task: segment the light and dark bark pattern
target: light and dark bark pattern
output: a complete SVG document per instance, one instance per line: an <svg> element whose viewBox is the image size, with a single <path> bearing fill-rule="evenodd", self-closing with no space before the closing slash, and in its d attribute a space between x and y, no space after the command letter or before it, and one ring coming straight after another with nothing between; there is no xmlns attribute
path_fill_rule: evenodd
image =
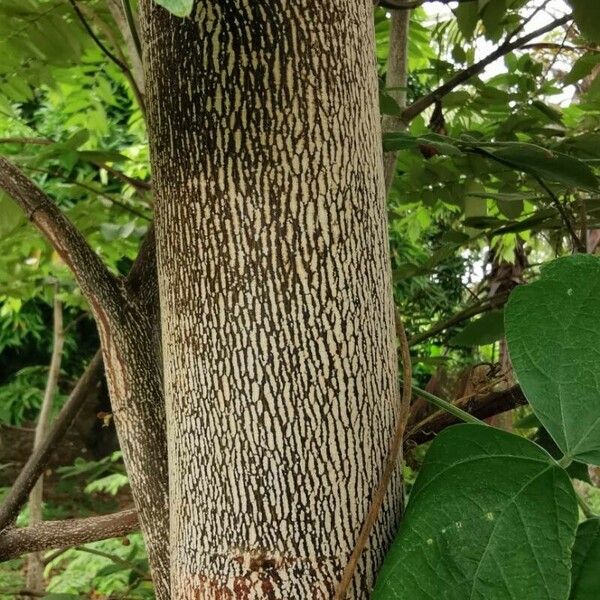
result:
<svg viewBox="0 0 600 600"><path fill-rule="evenodd" d="M210 0L198 3L194 18L179 20L151 2L142 2L149 124L157 221L157 238L171 482L172 600L231 598L330 599L355 542L382 471L397 410L396 362L382 163L370 0L277 0L272 2ZM348 597L366 599L399 515L399 480L395 480Z"/></svg>
<svg viewBox="0 0 600 600"><path fill-rule="evenodd" d="M148 553L157 600L169 600L169 522L166 426L160 369L156 357L156 349L152 333L154 329L152 319L142 312L124 307L124 321L121 327L113 327L108 341L103 343L103 353L111 402L117 433Z"/></svg>
<svg viewBox="0 0 600 600"><path fill-rule="evenodd" d="M116 513L94 517L56 521L46 521L30 527L22 528L11 528L4 531L0 534L0 562L10 560L28 552L40 552L52 549L67 548L90 542L126 535L138 529L138 517L134 508Z"/></svg>

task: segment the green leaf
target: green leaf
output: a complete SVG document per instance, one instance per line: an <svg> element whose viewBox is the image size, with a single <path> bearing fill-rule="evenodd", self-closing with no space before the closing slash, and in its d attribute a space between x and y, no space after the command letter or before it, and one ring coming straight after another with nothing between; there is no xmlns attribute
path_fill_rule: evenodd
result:
<svg viewBox="0 0 600 600"><path fill-rule="evenodd" d="M449 343L455 346L475 346L491 344L504 336L504 317L503 310L497 310L486 314L478 319L470 321L463 330L452 338Z"/></svg>
<svg viewBox="0 0 600 600"><path fill-rule="evenodd" d="M600 63L600 53L596 52L588 53L576 60L570 72L565 77L563 81L565 85L573 84L591 74L595 66Z"/></svg>
<svg viewBox="0 0 600 600"><path fill-rule="evenodd" d="M600 41L600 3L595 0L568 0L573 9L573 15L579 29L584 36L593 41Z"/></svg>
<svg viewBox="0 0 600 600"><path fill-rule="evenodd" d="M451 138L434 133L427 134L420 137L416 140L418 145L423 145L431 147L437 150L439 154L442 154L450 156L460 156L464 153L452 142Z"/></svg>
<svg viewBox="0 0 600 600"><path fill-rule="evenodd" d="M4 192L0 191L0 237L8 236L11 233L18 227L26 221L26 217L22 210L12 199L7 196Z"/></svg>
<svg viewBox="0 0 600 600"><path fill-rule="evenodd" d="M457 19L457 24L460 31L466 39L471 39L475 31L479 16L477 3L472 2L460 3L453 11Z"/></svg>
<svg viewBox="0 0 600 600"><path fill-rule="evenodd" d="M400 107L395 99L390 95L380 90L379 95L379 101L380 113L384 115L398 116L402 113Z"/></svg>
<svg viewBox="0 0 600 600"><path fill-rule="evenodd" d="M66 141L59 144L61 146L65 149L72 150L76 150L84 144L89 140L90 134L89 130L85 129L80 129L69 138Z"/></svg>
<svg viewBox="0 0 600 600"><path fill-rule="evenodd" d="M194 4L194 0L154 0L157 4L163 7L173 14L180 17L186 17L190 15Z"/></svg>
<svg viewBox="0 0 600 600"><path fill-rule="evenodd" d="M512 143L499 148L494 148L489 151L496 158L524 172L538 176L543 179L562 183L570 187L575 187L585 189L598 190L598 180L590 167L585 163L568 155L556 153L532 144Z"/></svg>
<svg viewBox="0 0 600 600"><path fill-rule="evenodd" d="M418 145L417 140L414 136L400 132L395 132L393 133L387 133L383 135L383 145L384 151L395 151L414 148Z"/></svg>
<svg viewBox="0 0 600 600"><path fill-rule="evenodd" d="M600 287L600 259L589 255L578 255L559 259L544 267L540 279L526 286L519 286L513 291L505 308L505 330L512 363L522 388L535 413L567 458L600 465L600 328L600 305L596 300Z"/></svg>
<svg viewBox="0 0 600 600"><path fill-rule="evenodd" d="M600 518L596 517L583 522L578 527L575 544L573 548L572 585L569 600L598 600L600 596Z"/></svg>
<svg viewBox="0 0 600 600"><path fill-rule="evenodd" d="M406 511L395 540L379 574L373 600L430 600L437 597L446 600L564 600L568 595L571 563L570 552L575 537L578 515L577 503L569 478L547 453L528 440L490 427L468 424L448 428L434 440L411 492Z"/></svg>
<svg viewBox="0 0 600 600"><path fill-rule="evenodd" d="M487 33L487 37L496 38L502 30L503 18L506 12L506 0L488 0L480 11L482 20Z"/></svg>

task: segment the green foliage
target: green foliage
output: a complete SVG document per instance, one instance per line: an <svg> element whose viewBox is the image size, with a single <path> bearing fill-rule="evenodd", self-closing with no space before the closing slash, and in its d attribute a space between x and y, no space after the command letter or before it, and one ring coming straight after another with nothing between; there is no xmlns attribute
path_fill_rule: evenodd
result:
<svg viewBox="0 0 600 600"><path fill-rule="evenodd" d="M517 288L513 293L506 308L506 334L513 365L521 385L535 413L568 459L600 464L600 393L595 374L600 371L600 313L597 303L591 300L600 282L600 258L581 255L559 259L544 268L540 279L530 285Z"/></svg>
<svg viewBox="0 0 600 600"><path fill-rule="evenodd" d="M26 367L16 373L8 383L0 387L0 422L12 425L20 425L30 420L37 414L42 402L47 372L47 367Z"/></svg>
<svg viewBox="0 0 600 600"><path fill-rule="evenodd" d="M584 35L589 39L596 42L600 41L600 5L596 2L588 0L568 0L573 9L573 14L579 28Z"/></svg>
<svg viewBox="0 0 600 600"><path fill-rule="evenodd" d="M147 559L140 533L128 536L126 545L120 540L107 540L86 545L83 550L73 549L62 554L46 566L46 574L51 577L47 592L55 594L73 594L77 597L88 597L92 592L103 597L112 595L133 600L149 600L154 597L149 580Z"/></svg>
<svg viewBox="0 0 600 600"><path fill-rule="evenodd" d="M394 543L380 572L374 595L374 600L395 599L424 600L437 597L441 589L448 600L524 598L530 600L565 599L568 593L570 580L570 550L574 540L578 512L574 493L567 475L544 450L523 438L479 425L460 425L443 431L433 443L413 487L404 517Z"/></svg>
<svg viewBox="0 0 600 600"><path fill-rule="evenodd" d="M573 551L572 578L572 587L569 600L594 600L600 597L600 577L598 573L600 562L600 518L596 517L585 521L579 525Z"/></svg>
<svg viewBox="0 0 600 600"><path fill-rule="evenodd" d="M451 345L460 346L473 346L489 344L499 340L504 335L504 316L503 311L499 310L490 312L479 318L471 321L465 326L463 330L453 337L449 342Z"/></svg>

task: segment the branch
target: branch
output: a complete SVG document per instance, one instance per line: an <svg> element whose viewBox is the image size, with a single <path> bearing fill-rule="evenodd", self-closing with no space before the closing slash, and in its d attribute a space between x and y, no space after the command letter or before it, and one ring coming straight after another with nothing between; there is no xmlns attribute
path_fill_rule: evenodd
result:
<svg viewBox="0 0 600 600"><path fill-rule="evenodd" d="M410 16L410 11L394 12L391 18L389 38L389 49L387 65L386 88L390 89L390 94L397 103L401 111L406 107L406 95L408 56L408 47ZM397 151L393 151L384 154L384 178L387 196L393 183L396 170ZM384 131L404 130L404 124L398 116L386 116L383 120L382 127Z"/></svg>
<svg viewBox="0 0 600 600"><path fill-rule="evenodd" d="M23 528L10 528L0 534L0 562L7 561L27 553L44 551L57 548L68 548L82 544L126 535L138 529L138 517L135 509L129 509L116 513L88 518L41 522L34 526Z"/></svg>
<svg viewBox="0 0 600 600"><path fill-rule="evenodd" d="M53 340L51 360L41 408L35 432L34 451L38 449L46 437L49 427L54 398L60 373L64 341L63 318L62 304L58 297L58 285L56 285L54 293L53 328ZM42 557L40 553L31 553L28 558L27 571L27 588L43 591L44 587L43 569L44 570ZM42 507L43 501L44 477L40 476L30 493L29 500L29 524L33 525L43 521Z"/></svg>
<svg viewBox="0 0 600 600"><path fill-rule="evenodd" d="M566 15L530 33L515 40L511 41L510 36L493 52L478 62L459 72L447 82L434 90L430 93L418 99L404 110L401 116L402 121L407 124L429 107L456 88L484 70L489 65L499 58L528 43L537 37L567 23L572 19L572 15Z"/></svg>
<svg viewBox="0 0 600 600"><path fill-rule="evenodd" d="M102 356L99 350L73 390L69 398L59 413L46 437L32 454L22 469L0 507L0 532L14 521L39 477L46 467L58 441L63 437L76 417L80 409L100 380L103 370Z"/></svg>
<svg viewBox="0 0 600 600"><path fill-rule="evenodd" d="M519 385L517 385L505 390L493 392L484 396L472 396L455 403L460 408L466 412L482 420L527 404L527 401ZM406 436L405 443L412 445L419 445L431 440L440 432L447 427L462 422L458 418L445 411L437 411L415 425Z"/></svg>
<svg viewBox="0 0 600 600"><path fill-rule="evenodd" d="M88 34L101 51L121 70L131 85L142 112L145 113L145 106L143 97L141 91L138 87L136 82L128 66L108 49L95 33L82 12L75 0L69 0L70 3L80 22Z"/></svg>
<svg viewBox="0 0 600 600"><path fill-rule="evenodd" d="M4 157L0 157L0 189L4 190L25 212L29 219L48 240L73 273L83 293L98 315L106 315L111 306L118 308L120 298L117 279L110 273L100 258L88 244L83 236L62 213L47 195L19 169Z"/></svg>

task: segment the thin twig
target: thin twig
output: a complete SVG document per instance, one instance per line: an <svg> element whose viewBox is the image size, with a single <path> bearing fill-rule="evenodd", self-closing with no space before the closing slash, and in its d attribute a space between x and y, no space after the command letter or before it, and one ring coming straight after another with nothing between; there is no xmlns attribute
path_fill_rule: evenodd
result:
<svg viewBox="0 0 600 600"><path fill-rule="evenodd" d="M581 253L586 253L587 249L585 245L581 240L577 234L569 216L565 208L559 198L545 182L537 175L533 173L529 173L544 190L557 210L568 232L575 250Z"/></svg>
<svg viewBox="0 0 600 600"><path fill-rule="evenodd" d="M134 564L116 555L97 549L84 546L75 546L74 550L91 554L105 558L119 565L129 569L138 574L142 579L146 579L148 577L148 573L140 569Z"/></svg>
<svg viewBox="0 0 600 600"><path fill-rule="evenodd" d="M95 33L82 12L77 3L76 0L69 0L79 20L86 31L101 51L121 70L128 80L133 90L141 110L144 115L145 113L145 105L143 97L140 90L139 90L129 67L113 53L105 45Z"/></svg>
<svg viewBox="0 0 600 600"><path fill-rule="evenodd" d="M401 458L404 434L409 414L411 394L412 366L409 347L404 326L401 318L397 314L396 319L396 327L403 367L403 380L402 393L400 399L396 426L392 436L391 444L385 460L382 476L373 496L372 502L351 555L342 575L334 596L335 600L344 600L352 580L362 553L367 544L373 528L377 520L379 513L398 463Z"/></svg>
<svg viewBox="0 0 600 600"><path fill-rule="evenodd" d="M90 394L99 382L103 371L102 357L100 351L98 351L56 418L50 430L42 443L31 455L22 469L0 507L0 531L10 525L15 519L39 476L46 467L57 442L64 436Z"/></svg>
<svg viewBox="0 0 600 600"><path fill-rule="evenodd" d="M62 304L58 297L59 289L57 284L54 291L53 312L53 339L51 360L43 399L35 432L34 445L34 452L39 449L47 436L50 423L55 393L57 388L61 365L64 343L63 314ZM27 564L27 587L34 590L44 591L43 566L43 560L41 554L36 552L29 554ZM41 473L29 496L29 526L35 525L43 520L42 510L44 477Z"/></svg>
<svg viewBox="0 0 600 600"><path fill-rule="evenodd" d="M152 218L134 208L129 206L123 202L112 197L106 193L98 190L92 186L72 179L62 174L58 174L58 177L68 184L76 186L89 191L102 198L119 207L133 215L150 222ZM53 173L46 169L42 169L33 167L23 167L24 170L41 173L48 174L52 176L57 176L57 174Z"/></svg>
<svg viewBox="0 0 600 600"><path fill-rule="evenodd" d="M550 23L536 30L513 41L507 39L494 51L476 63L459 72L447 82L441 85L430 93L420 98L414 102L404 110L401 116L402 120L407 124L429 107L459 86L481 72L490 64L494 62L499 58L509 53L514 50L523 46L537 37L567 23L572 19L572 15L567 15L554 20Z"/></svg>

